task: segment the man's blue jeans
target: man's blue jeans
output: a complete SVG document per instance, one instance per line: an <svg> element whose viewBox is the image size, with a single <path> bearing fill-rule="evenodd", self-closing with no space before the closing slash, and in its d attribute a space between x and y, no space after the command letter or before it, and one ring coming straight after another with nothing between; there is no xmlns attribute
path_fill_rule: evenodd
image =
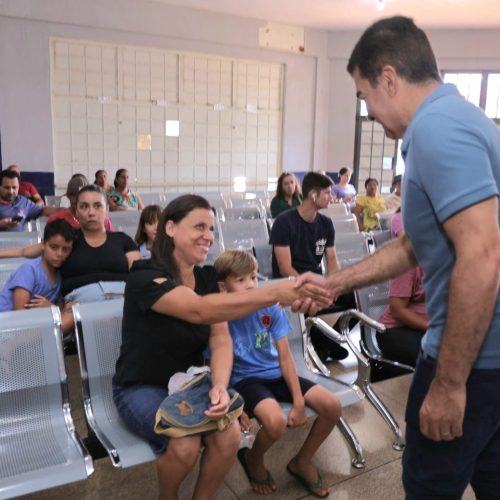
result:
<svg viewBox="0 0 500 500"><path fill-rule="evenodd" d="M470 483L476 495L477 500L500 500L500 369L490 370L472 370L467 383L467 397L462 437L451 441L435 442L423 436L419 429L419 411L435 373L436 363L433 359L420 356L417 362L416 372L410 389L406 412L406 446L403 457L403 481L407 500L460 499L466 487Z"/></svg>

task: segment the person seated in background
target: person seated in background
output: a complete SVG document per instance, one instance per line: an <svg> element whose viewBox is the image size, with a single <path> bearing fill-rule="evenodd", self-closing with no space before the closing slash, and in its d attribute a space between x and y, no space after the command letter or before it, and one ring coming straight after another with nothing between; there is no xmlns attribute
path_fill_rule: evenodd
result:
<svg viewBox="0 0 500 500"><path fill-rule="evenodd" d="M76 235L71 226L65 221L60 219L45 225L43 240L41 244L42 252L38 258L27 260L23 263L11 275L4 286L0 296L0 312L29 308L46 307L53 305L58 305L61 301L61 287L62 279L59 269L66 260L71 252Z"/></svg>
<svg viewBox="0 0 500 500"><path fill-rule="evenodd" d="M94 301L112 298L123 293L125 284L129 269L133 262L141 258L136 245L130 237L124 233L107 231L105 225L107 213L107 200L106 196L100 187L91 184L84 187L78 192L76 200L76 215L81 227L77 232L77 237L74 243L72 252L62 267L61 272L63 279L61 290L66 302L71 301Z"/></svg>
<svg viewBox="0 0 500 500"><path fill-rule="evenodd" d="M411 270L391 280L389 286L389 305L384 311L379 321L386 326L386 331L382 333L377 332L377 342L384 357L415 367L417 358L421 348L421 340L428 326L428 317L425 304L425 294L423 288L423 269L418 266ZM398 211L391 220L391 234L393 238L398 238L404 233L401 210Z"/></svg>
<svg viewBox="0 0 500 500"><path fill-rule="evenodd" d="M157 233L158 223L163 209L157 205L148 205L142 210L136 234L134 239L136 244L138 245L141 258L146 259L150 258L151 254L151 250Z"/></svg>
<svg viewBox="0 0 500 500"><path fill-rule="evenodd" d="M397 238L403 230L403 224L402 219L401 208L399 208L394 215L391 220L390 229L391 227L391 238Z"/></svg>
<svg viewBox="0 0 500 500"><path fill-rule="evenodd" d="M339 170L338 174L339 182L333 186L333 191L337 200L342 201L347 204L354 204L356 197L356 190L354 186L349 182L351 178L352 173L351 169L347 167L344 167Z"/></svg>
<svg viewBox="0 0 500 500"><path fill-rule="evenodd" d="M378 183L377 179L371 178L367 178L365 182L366 195L358 195L356 199L356 204L354 212L357 219L358 225L360 231L369 231L378 227L379 223L377 215L385 211L386 207L383 199L378 192Z"/></svg>
<svg viewBox="0 0 500 500"><path fill-rule="evenodd" d="M24 196L38 205L44 207L44 202L42 197L35 186L31 183L26 181L21 181L21 171L18 165L13 164L7 167L7 170L15 172L18 174L20 180L18 193L20 196Z"/></svg>
<svg viewBox="0 0 500 500"><path fill-rule="evenodd" d="M18 173L12 170L0 171L0 231L22 232L27 220L34 219L42 215L50 215L59 209L51 207L45 207L42 205L38 205L27 198L23 196L18 196L19 186L20 179Z"/></svg>
<svg viewBox="0 0 500 500"><path fill-rule="evenodd" d="M425 296L423 288L423 270L418 266L390 281L389 290L389 305L384 311L379 321L385 325L386 331L382 333L377 332L376 338L383 357L415 367L417 358L421 349L421 341L428 327L428 317L425 305Z"/></svg>
<svg viewBox="0 0 500 500"><path fill-rule="evenodd" d="M70 255L61 267L62 282L61 293L66 303L77 301L82 302L99 301L112 299L123 294L128 273L130 267L135 260L141 260L137 247L131 238L122 232L110 232L106 230L105 223L107 212L107 197L100 187L91 184L83 187L78 193L76 201L76 215L81 227L76 232L76 238ZM0 249L0 257L23 257L34 258L40 256L43 250L43 245L39 243L28 247L18 248ZM71 311L69 311L70 318L66 322L64 331L68 331L74 326Z"/></svg>
<svg viewBox="0 0 500 500"><path fill-rule="evenodd" d="M391 221L395 213L396 213L400 210L401 202L401 189L402 175L396 175L393 179L391 190L391 194L384 199L384 201L386 208L384 212L379 214L379 219L380 225L383 230L387 229L391 227Z"/></svg>
<svg viewBox="0 0 500 500"><path fill-rule="evenodd" d="M94 184L101 187L106 194L107 195L113 188L108 182L108 175L106 170L100 169L95 172ZM108 205L110 210L113 211L117 210L117 207L113 200L108 197Z"/></svg>
<svg viewBox="0 0 500 500"><path fill-rule="evenodd" d="M253 490L260 494L270 494L278 488L271 474L264 464L265 453L283 436L287 427L293 428L303 426L307 421L305 406L309 406L318 414L302 446L286 467L289 473L297 479L309 493L321 498L328 496L328 482L323 479L311 461L317 450L331 432L341 416L341 405L337 397L319 385L297 375L295 364L289 346L287 336L292 328L285 312L277 303L253 312L242 318L228 321L233 347L233 365L230 384L244 397L246 417L242 419L242 425L249 429L248 416L257 418L261 426L256 435L251 449L244 447L239 450L238 457ZM257 261L250 253L236 250L229 250L220 255L214 263L220 292L243 292L257 288ZM283 415L279 402L293 403L289 415Z"/></svg>
<svg viewBox="0 0 500 500"><path fill-rule="evenodd" d="M74 174L73 174L69 181L67 186L68 186L66 191L64 195L61 196L59 204L59 208L69 208L71 205L71 200L70 200L68 192L69 182L74 179L79 182L78 183L80 187L82 187L89 184L89 182L86 176L82 174L78 173Z"/></svg>
<svg viewBox="0 0 500 500"><path fill-rule="evenodd" d="M64 219L75 229L80 229L80 223L77 217L77 197L80 190L89 184L85 176L79 174L75 174L68 183L66 193L70 204L68 208L59 209L48 218L48 223L57 219ZM107 231L115 231L115 229L109 218L109 214L106 214L104 224Z"/></svg>
<svg viewBox="0 0 500 500"><path fill-rule="evenodd" d="M385 201L386 211L394 213L400 208L401 204L401 191L402 175L396 175L393 179L391 189L391 194L385 198L384 203Z"/></svg>
<svg viewBox="0 0 500 500"><path fill-rule="evenodd" d="M118 169L116 172L114 182L114 188L107 192L108 197L113 204L109 206L111 211L123 211L131 209L140 210L144 208L142 201L138 194L133 194L128 185L129 177L127 169Z"/></svg>
<svg viewBox="0 0 500 500"><path fill-rule="evenodd" d="M232 347L227 322L278 302L288 306L300 297L310 297L323 303L328 303L321 288L296 288L291 281L285 280L256 290L227 294L218 293L216 274L212 266L202 266L213 243L215 218L209 202L200 196L188 194L172 200L163 211L152 251L152 259L135 262L127 279L122 324L122 342L113 380L113 397L119 414L129 429L148 441L158 455L156 463L159 483L159 499L177 499L179 486L200 460L199 474L189 479L195 481L193 499L212 499L224 478L234 464L240 441L240 426L234 421L227 429L194 436L171 438L154 432L155 414L162 401L169 393L168 384L173 375L204 364L204 354L209 347L212 388L210 392L211 405L206 412L208 419L217 420L226 416L229 400L227 391L232 365Z"/></svg>
<svg viewBox="0 0 500 500"><path fill-rule="evenodd" d="M309 172L304 177L302 185L303 197L302 206L286 211L276 218L271 229L270 242L273 247L272 264L273 278L296 276L308 271L319 274L323 273L322 261L324 257L325 272L329 274L340 270L335 248L335 232L332 220L318 211L327 207L332 200L331 189L333 182L328 176L315 172ZM315 331L311 338L318 354L323 361L331 357L338 360L346 358L349 352L341 346L323 336ZM337 300L337 305L343 308L356 307L353 293L340 296Z"/></svg>
<svg viewBox="0 0 500 500"><path fill-rule="evenodd" d="M321 274L322 270L321 263L324 255L326 259L326 272L332 272L339 269L334 244L335 235L332 219L318 212L321 208L326 208L332 200L331 189L333 182L328 176L315 172L309 172L304 177L302 185L303 199L302 204L279 215L274 221L270 237L270 242L273 247L272 265L273 269L273 278L296 276L304 272L311 271Z"/></svg>
<svg viewBox="0 0 500 500"><path fill-rule="evenodd" d="M110 191L112 190L112 186L108 183L108 175L106 170L100 169L95 172L95 176L94 183L95 184L101 187L106 194Z"/></svg>
<svg viewBox="0 0 500 500"><path fill-rule="evenodd" d="M279 177L277 183L276 193L271 201L270 208L272 217L275 218L284 211L294 207L300 206L302 199L302 194L300 186L297 179L294 174L287 172L283 172Z"/></svg>

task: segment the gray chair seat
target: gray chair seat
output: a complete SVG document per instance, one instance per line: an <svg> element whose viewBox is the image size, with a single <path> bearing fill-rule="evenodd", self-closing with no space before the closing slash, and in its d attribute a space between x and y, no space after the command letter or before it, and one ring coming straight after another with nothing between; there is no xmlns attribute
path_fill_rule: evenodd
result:
<svg viewBox="0 0 500 500"><path fill-rule="evenodd" d="M82 377L84 405L87 422L90 427L106 450L114 466L119 467L128 467L157 459L156 455L147 442L129 430L119 416L112 397L112 378L115 372L115 366L119 353L121 342L121 329L123 310L123 298L106 302L105 307L96 303L85 303L73 305L73 310L76 326L78 352Z"/></svg>
<svg viewBox="0 0 500 500"><path fill-rule="evenodd" d="M4 231L0 233L0 248L21 247L26 247L40 242L41 238L39 236L38 232L34 231L30 232L20 232Z"/></svg>
<svg viewBox="0 0 500 500"><path fill-rule="evenodd" d="M85 479L94 471L91 458L75 432L70 412L61 338L59 310L55 307L39 309L1 313L0 318L0 484L0 499L9 498Z"/></svg>

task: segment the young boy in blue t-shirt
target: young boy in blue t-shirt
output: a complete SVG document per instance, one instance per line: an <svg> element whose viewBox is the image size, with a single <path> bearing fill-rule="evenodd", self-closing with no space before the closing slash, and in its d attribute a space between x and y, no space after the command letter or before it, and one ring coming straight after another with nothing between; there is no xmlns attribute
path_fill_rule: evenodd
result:
<svg viewBox="0 0 500 500"><path fill-rule="evenodd" d="M285 312L277 304L262 309L243 318L228 322L233 344L234 357L231 384L245 399L245 410L249 416L257 418L261 426L255 438L252 448L241 448L237 454L253 490L260 494L268 494L276 491L276 483L264 464L264 454L283 434L287 427L303 426L307 421L305 405L311 407L318 415L302 447L287 465L287 469L305 488L312 495L322 498L328 496L328 483L323 480L311 461L314 454L333 429L341 415L341 406L337 397L322 387L306 379L297 376L294 360L290 351L287 336L292 329ZM216 259L214 266L217 272L221 292L240 292L257 287L257 262L253 256L243 251L231 250L225 252ZM293 406L288 416L283 415L279 402L291 402ZM248 422L242 421L242 427L248 426Z"/></svg>
<svg viewBox="0 0 500 500"><path fill-rule="evenodd" d="M28 260L13 272L5 284L0 295L0 312L37 307L48 307L61 301L60 291L61 287L61 277L59 269L71 253L74 240L76 236L74 231L70 224L62 219L57 219L45 225L42 253L40 257Z"/></svg>

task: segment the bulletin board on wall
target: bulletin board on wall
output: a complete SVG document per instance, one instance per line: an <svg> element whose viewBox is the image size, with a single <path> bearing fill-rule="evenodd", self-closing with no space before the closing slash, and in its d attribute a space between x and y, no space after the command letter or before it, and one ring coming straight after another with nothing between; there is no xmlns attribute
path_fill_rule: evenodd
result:
<svg viewBox="0 0 500 500"><path fill-rule="evenodd" d="M281 169L284 65L197 53L179 52L153 48L105 44L82 40L51 38L51 88L56 186L63 189L73 173L83 173L91 179L97 169L106 169L111 177L116 168L128 168L132 185L143 191L164 189L225 190L232 184L234 177L245 176L250 189L266 188L268 177L276 177ZM167 135L167 127L172 126L173 135Z"/></svg>

